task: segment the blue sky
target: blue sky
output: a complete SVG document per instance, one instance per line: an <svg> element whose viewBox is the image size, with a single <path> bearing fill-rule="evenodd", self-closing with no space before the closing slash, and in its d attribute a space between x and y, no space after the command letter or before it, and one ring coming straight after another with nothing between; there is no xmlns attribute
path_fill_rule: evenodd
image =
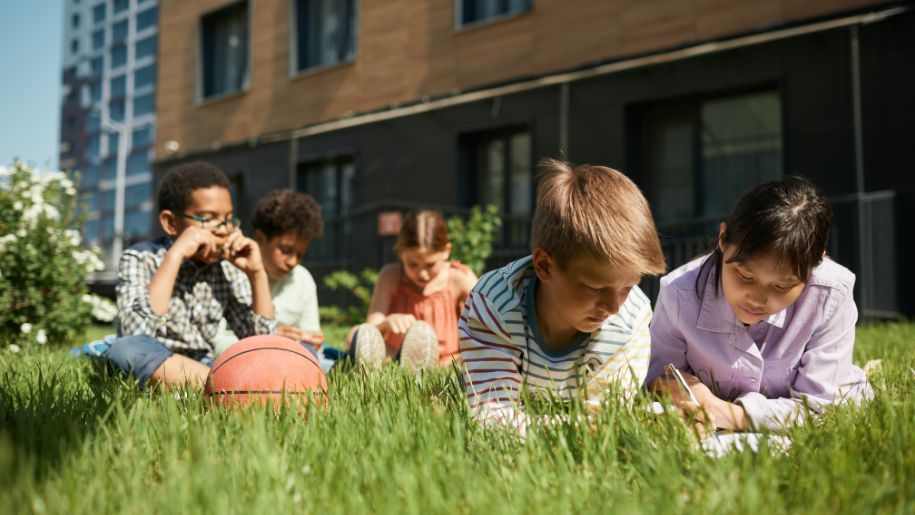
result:
<svg viewBox="0 0 915 515"><path fill-rule="evenodd" d="M15 156L43 168L57 167L61 64L61 40L63 28L63 0L2 0L0 4L0 87L0 165L8 165Z"/></svg>

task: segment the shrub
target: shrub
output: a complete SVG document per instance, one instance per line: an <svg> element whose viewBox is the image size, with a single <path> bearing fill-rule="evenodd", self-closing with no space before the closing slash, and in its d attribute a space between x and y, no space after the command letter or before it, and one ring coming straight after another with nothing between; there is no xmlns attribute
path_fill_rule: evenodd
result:
<svg viewBox="0 0 915 515"><path fill-rule="evenodd" d="M319 308L322 322L336 325L349 326L355 325L365 321L374 286L377 280L378 274L377 270L366 268L359 275L345 270L338 270L325 277L323 281L328 288L335 291L348 291L356 301L345 308L335 306L325 306Z"/></svg>
<svg viewBox="0 0 915 515"><path fill-rule="evenodd" d="M104 267L95 250L82 248L76 209L76 190L72 182L61 172L39 173L18 160L11 168L0 167L0 347L15 351L26 346L49 343L69 344L85 333L92 307L84 298L87 294L86 280L89 274Z"/></svg>
<svg viewBox="0 0 915 515"><path fill-rule="evenodd" d="M447 222L449 235L452 245L452 258L462 262L479 275L485 270L486 262L492 251L497 229L503 224L497 206L489 205L483 210L478 206L474 206L466 220L457 216L449 218Z"/></svg>

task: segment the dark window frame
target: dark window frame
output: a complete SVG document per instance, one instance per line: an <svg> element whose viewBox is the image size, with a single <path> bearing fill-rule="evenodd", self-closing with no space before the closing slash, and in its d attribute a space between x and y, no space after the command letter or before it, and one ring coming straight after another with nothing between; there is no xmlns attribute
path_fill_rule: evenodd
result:
<svg viewBox="0 0 915 515"><path fill-rule="evenodd" d="M338 262L346 256L346 236L352 232L351 218L358 199L358 189L359 169L357 157L352 154L343 154L321 159L305 161L296 164L295 190L312 195L321 207L324 221L324 238L313 241L306 256L308 261L317 262ZM322 192L308 191L306 175L314 173L321 173L329 165L333 167L333 177L336 194L336 205L328 206ZM348 164L353 168L349 186L345 185L345 169ZM348 188L350 196L349 204L345 206L344 191Z"/></svg>
<svg viewBox="0 0 915 515"><path fill-rule="evenodd" d="M198 48L197 91L196 96L198 104L203 104L246 93L250 90L251 78L251 67L253 51L252 34L252 2L248 0L239 0L218 7L218 8L202 13L198 20ZM245 27L243 44L245 48L244 57L244 75L240 87L212 93L208 93L207 82L208 78L206 57L208 48L206 24L208 20L226 14L240 6L244 6Z"/></svg>
<svg viewBox="0 0 915 515"><path fill-rule="evenodd" d="M329 63L314 63L302 65L302 32L299 23L301 19L299 10L303 1L316 1L314 0L290 0L292 15L290 19L290 77L307 75L327 69L354 63L357 59L359 38L360 6L359 0L343 0L350 3L352 11L347 19L352 21L349 26L352 43L352 47L347 55L338 57L337 61Z"/></svg>
<svg viewBox="0 0 915 515"><path fill-rule="evenodd" d="M513 12L509 8L507 12L503 14L498 14L487 17L481 17L465 21L467 17L467 2L472 0L455 0L454 7L454 27L456 31L460 31L488 25L514 19L534 12L534 0L527 0L527 6L520 10ZM508 2L511 0L496 0L495 1Z"/></svg>

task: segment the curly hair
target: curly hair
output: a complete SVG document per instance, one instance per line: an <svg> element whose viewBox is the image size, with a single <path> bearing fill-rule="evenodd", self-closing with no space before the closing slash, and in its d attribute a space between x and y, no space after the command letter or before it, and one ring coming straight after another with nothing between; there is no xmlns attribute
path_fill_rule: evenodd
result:
<svg viewBox="0 0 915 515"><path fill-rule="evenodd" d="M309 241L319 238L323 235L323 219L320 206L311 195L300 192L285 189L272 191L258 201L255 210L253 222L254 229L260 231L269 239L292 231L299 237Z"/></svg>
<svg viewBox="0 0 915 515"><path fill-rule="evenodd" d="M175 166L168 171L161 180L158 189L158 201L160 210L169 210L175 213L181 213L186 209L192 198L193 190L209 188L215 186L230 190L230 182L222 170L212 164L202 161L195 161Z"/></svg>

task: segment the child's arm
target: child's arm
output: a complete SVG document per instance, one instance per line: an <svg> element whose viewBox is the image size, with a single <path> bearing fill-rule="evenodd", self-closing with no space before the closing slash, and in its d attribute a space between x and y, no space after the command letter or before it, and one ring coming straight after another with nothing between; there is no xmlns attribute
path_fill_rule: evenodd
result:
<svg viewBox="0 0 915 515"><path fill-rule="evenodd" d="M513 344L510 336L497 316L497 312L483 295L477 292L470 292L459 322L460 355L464 366L464 387L473 418L485 425L493 424L514 426L520 433L525 434L529 420L519 406L523 378L520 372L521 353Z"/></svg>
<svg viewBox="0 0 915 515"><path fill-rule="evenodd" d="M389 264L382 268L376 283L368 311L366 322L377 326L382 333L393 332L399 334L404 333L415 320L412 315L398 314L388 315L391 297L395 291L400 277L399 264Z"/></svg>
<svg viewBox="0 0 915 515"><path fill-rule="evenodd" d="M794 380L790 386L791 398L768 399L762 394L755 392L744 394L735 401L742 406L753 427L780 430L791 424L803 421L808 415L822 412L825 407L837 400L842 385L840 381L848 377L852 364L852 358L855 336L855 326L858 314L850 288L848 292L832 290L828 299L823 324L813 334L800 360L800 367Z"/></svg>
<svg viewBox="0 0 915 515"><path fill-rule="evenodd" d="M665 368L668 364L672 364L679 370L687 374L692 373L686 358L687 343L676 325L681 322L678 318L677 292L675 288L662 285L650 324L650 359L644 385L656 393L666 393L676 400L680 398L679 385L671 378L665 377Z"/></svg>
<svg viewBox="0 0 915 515"><path fill-rule="evenodd" d="M226 321L239 338L255 335L275 333L276 325L268 277L263 265L258 245L251 239L243 236L239 230L230 236L225 245L228 261L244 274L248 281L242 280L236 301L226 304Z"/></svg>

